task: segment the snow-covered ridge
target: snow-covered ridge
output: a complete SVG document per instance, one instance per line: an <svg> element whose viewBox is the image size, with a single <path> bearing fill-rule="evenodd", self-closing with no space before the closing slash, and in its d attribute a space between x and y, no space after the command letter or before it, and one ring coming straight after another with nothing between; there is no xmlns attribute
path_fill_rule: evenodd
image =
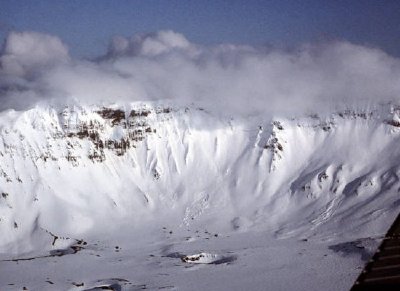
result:
<svg viewBox="0 0 400 291"><path fill-rule="evenodd" d="M284 118L274 119L258 116L247 118L224 118L201 109L153 105L149 103L123 106L72 106L60 109L49 107L37 107L25 112L6 111L0 115L0 252L25 252L40 248L52 248L49 233L67 237L81 237L96 228L111 229L122 223L141 228L144 222L161 223L168 217L177 227L189 229L197 225L205 224L220 231L241 231L251 228L272 231L279 237L298 235L313 237L321 227L318 235L327 235L339 225L343 235L379 235L399 208L400 174L399 124L400 108L392 105L383 106L371 111L348 110L321 117L316 115L299 118Z"/></svg>

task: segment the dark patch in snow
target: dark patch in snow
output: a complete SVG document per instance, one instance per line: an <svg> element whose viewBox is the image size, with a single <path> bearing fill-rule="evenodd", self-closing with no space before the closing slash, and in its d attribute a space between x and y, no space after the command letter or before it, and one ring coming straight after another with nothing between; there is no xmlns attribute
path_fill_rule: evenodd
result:
<svg viewBox="0 0 400 291"><path fill-rule="evenodd" d="M74 282L71 284L77 287L81 287L84 286L84 285L83 281L82 283L78 283Z"/></svg>
<svg viewBox="0 0 400 291"><path fill-rule="evenodd" d="M128 286L127 290L144 290L148 289L146 284L142 284L134 285L128 280L120 278L109 278L111 279L106 279L98 280L93 283L87 285L91 285L92 286L88 289L84 289L84 291L106 290L112 290L116 291L125 290Z"/></svg>
<svg viewBox="0 0 400 291"><path fill-rule="evenodd" d="M199 253L201 254L192 255L188 255L181 257L181 261L185 263L195 263L210 264L214 265L225 264L230 263L236 260L238 258L234 255L225 256L223 255L214 255L206 253Z"/></svg>
<svg viewBox="0 0 400 291"><path fill-rule="evenodd" d="M334 252L339 253L345 256L356 254L360 254L363 261L367 261L371 258L374 253L375 250L378 245L377 240L376 240L372 238L363 238L365 239L360 239L353 241L345 242L329 246L329 249L333 250Z"/></svg>
<svg viewBox="0 0 400 291"><path fill-rule="evenodd" d="M39 259L54 257L60 257L66 255L75 254L85 248L79 244L82 244L82 241L78 241L77 244L75 244L65 249L61 249L51 250L49 255L25 258L11 259L2 260L1 262L11 262L28 261L32 260Z"/></svg>
<svg viewBox="0 0 400 291"><path fill-rule="evenodd" d="M237 257L233 255L229 256L225 256L222 258L218 260L211 263L212 264L217 265L222 264L226 264L231 263L237 260Z"/></svg>
<svg viewBox="0 0 400 291"><path fill-rule="evenodd" d="M392 120L388 120L385 122L389 125L396 127L400 127L400 122L398 121Z"/></svg>
<svg viewBox="0 0 400 291"><path fill-rule="evenodd" d="M362 182L366 180L368 176L369 175L364 175L355 179L346 185L343 191L343 193L345 196L358 195L357 189L361 186Z"/></svg>
<svg viewBox="0 0 400 291"><path fill-rule="evenodd" d="M163 256L165 257L172 258L176 258L183 259L181 258L185 257L185 255L181 253L177 252L172 252L174 253L169 253L165 255Z"/></svg>

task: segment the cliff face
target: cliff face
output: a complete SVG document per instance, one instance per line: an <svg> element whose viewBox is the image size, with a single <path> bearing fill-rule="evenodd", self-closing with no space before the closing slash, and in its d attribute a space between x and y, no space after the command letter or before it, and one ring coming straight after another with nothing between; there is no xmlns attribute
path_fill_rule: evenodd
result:
<svg viewBox="0 0 400 291"><path fill-rule="evenodd" d="M133 104L128 106L72 106L60 109L49 107L38 107L25 112L1 112L0 120L0 252L25 252L43 246L43 241L39 238L50 233L77 237L96 228L111 229L122 222L138 227L148 222L157 224L167 220L183 228L204 224L226 231L244 231L250 228L269 230L278 236L309 235L327 235L331 232L356 235L379 234L399 208L400 174L400 158L398 117L400 108L390 105L369 111L346 110L323 117L315 116L287 119L273 119L260 116L233 119L218 116L202 109L159 106L148 104Z"/></svg>

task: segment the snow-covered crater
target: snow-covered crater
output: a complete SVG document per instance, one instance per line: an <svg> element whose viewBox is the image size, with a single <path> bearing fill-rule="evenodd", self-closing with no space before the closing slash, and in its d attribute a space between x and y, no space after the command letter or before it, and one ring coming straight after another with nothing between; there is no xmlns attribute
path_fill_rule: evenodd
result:
<svg viewBox="0 0 400 291"><path fill-rule="evenodd" d="M398 211L399 205L400 150L397 146L400 136L397 123L398 109L394 106L383 106L377 111L364 111L348 110L321 117L315 115L298 118L269 118L261 116L226 118L198 108L179 108L144 103L125 106L71 106L59 109L50 107L37 107L25 112L4 111L0 117L0 231L0 252L23 253L50 247L48 232L63 236L78 238L97 229L110 230L121 224L129 224L131 228L151 227L169 221L178 227L189 230L201 224L225 233L254 229L273 233L278 237L329 237L332 233L357 237L379 235Z"/></svg>

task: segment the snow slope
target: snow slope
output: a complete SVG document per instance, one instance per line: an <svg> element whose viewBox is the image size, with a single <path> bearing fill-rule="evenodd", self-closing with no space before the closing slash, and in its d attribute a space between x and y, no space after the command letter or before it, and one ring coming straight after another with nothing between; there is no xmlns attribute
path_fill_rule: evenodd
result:
<svg viewBox="0 0 400 291"><path fill-rule="evenodd" d="M295 244L287 243L292 251L277 251L290 257L302 247L300 241L324 242L324 246L342 251L339 242L360 241L365 249L369 239L377 239L384 234L400 208L400 150L398 146L400 135L400 108L390 104L380 105L368 110L346 110L323 116L314 115L292 118L273 118L269 116L229 117L196 107L179 108L147 102L124 105L94 106L73 105L62 108L40 106L24 112L7 111L0 113L0 248L3 270L7 260L52 255L63 249L63 254L78 252L94 241L126 243L132 254L138 253L151 241L162 241L167 236L180 235L180 240L197 244L200 228L209 239L229 240L229 236L238 237L226 245L245 247L244 236L255 237L254 244L265 245L260 235L267 234L271 244L296 240ZM204 249L206 245L199 243L197 252L183 255L229 259L226 263L241 261L237 255L219 254ZM330 280L316 280L315 291L327 282L341 281L347 272L339 273ZM358 271L353 271L344 286L350 286ZM353 258L349 266L362 266L362 260ZM309 255L321 246L311 245L307 250ZM256 256L255 252L248 256L254 263ZM177 278L184 290L184 278ZM162 255L171 258L171 252L165 251ZM284 278L273 286L283 286ZM232 286L241 289L234 279ZM303 290L313 289L306 283ZM45 288L36 282L37 290ZM305 281L300 271L298 280ZM263 284L260 276L255 282ZM7 265L7 270L18 270ZM214 249L223 250L214 243ZM262 285L253 285L258 290ZM6 284L4 276L0 282Z"/></svg>

